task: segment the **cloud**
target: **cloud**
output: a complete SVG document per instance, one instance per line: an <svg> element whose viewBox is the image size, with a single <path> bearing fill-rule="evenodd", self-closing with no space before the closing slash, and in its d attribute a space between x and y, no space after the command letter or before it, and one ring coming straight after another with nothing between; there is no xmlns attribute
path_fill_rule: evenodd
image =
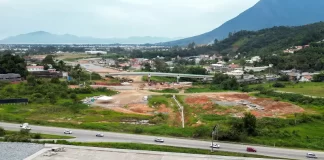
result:
<svg viewBox="0 0 324 160"><path fill-rule="evenodd" d="M185 37L200 34L211 30L217 27L226 21L236 16L243 11L255 4L259 0L162 0L0 0L0 17L2 21L2 25L0 25L0 38L13 35L41 30L62 34L67 33L83 36L104 37L152 36L179 37Z"/></svg>

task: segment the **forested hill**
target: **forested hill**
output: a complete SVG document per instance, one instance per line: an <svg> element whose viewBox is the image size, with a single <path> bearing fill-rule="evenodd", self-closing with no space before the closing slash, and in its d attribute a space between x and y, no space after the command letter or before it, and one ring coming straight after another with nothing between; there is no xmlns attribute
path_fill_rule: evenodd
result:
<svg viewBox="0 0 324 160"><path fill-rule="evenodd" d="M254 31L266 28L277 26L298 26L313 23L319 22L324 20L324 1L322 0L261 0L253 6L236 17L226 22L222 25L215 29L209 32L200 35L166 43L163 44L176 45L187 45L190 43L194 42L197 44L207 44L211 42L215 39L223 39L227 37L228 33L236 31L247 30ZM215 15L216 17L221 15Z"/></svg>
<svg viewBox="0 0 324 160"><path fill-rule="evenodd" d="M292 46L305 45L310 44L308 43L319 41L324 39L324 22L316 23L302 26L294 27L275 27L267 29L263 29L258 31L242 31L229 35L229 38L227 38L214 44L213 48L218 51L222 53L232 54L236 53L255 54L268 54L276 52L282 52L282 50L286 49Z"/></svg>

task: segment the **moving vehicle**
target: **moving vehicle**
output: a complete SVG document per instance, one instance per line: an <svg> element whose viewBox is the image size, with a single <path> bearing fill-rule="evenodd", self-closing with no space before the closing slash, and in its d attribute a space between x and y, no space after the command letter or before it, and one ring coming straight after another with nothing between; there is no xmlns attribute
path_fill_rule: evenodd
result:
<svg viewBox="0 0 324 160"><path fill-rule="evenodd" d="M313 153L307 153L306 156L308 158L313 158L317 159L317 156Z"/></svg>
<svg viewBox="0 0 324 160"><path fill-rule="evenodd" d="M20 125L21 129L31 130L31 128L30 128L28 123L22 123L24 124Z"/></svg>
<svg viewBox="0 0 324 160"><path fill-rule="evenodd" d="M249 152L257 152L257 150L251 147L247 147L246 151Z"/></svg>
<svg viewBox="0 0 324 160"><path fill-rule="evenodd" d="M165 141L163 139L159 138L155 138L154 141L157 142L163 143Z"/></svg>
<svg viewBox="0 0 324 160"><path fill-rule="evenodd" d="M66 130L65 129L64 134L72 134L72 131L70 130Z"/></svg>
<svg viewBox="0 0 324 160"><path fill-rule="evenodd" d="M213 144L211 144L210 147L213 148L220 148L220 145L219 145L215 143Z"/></svg>
<svg viewBox="0 0 324 160"><path fill-rule="evenodd" d="M98 133L97 132L96 137L104 137L104 134L100 133Z"/></svg>

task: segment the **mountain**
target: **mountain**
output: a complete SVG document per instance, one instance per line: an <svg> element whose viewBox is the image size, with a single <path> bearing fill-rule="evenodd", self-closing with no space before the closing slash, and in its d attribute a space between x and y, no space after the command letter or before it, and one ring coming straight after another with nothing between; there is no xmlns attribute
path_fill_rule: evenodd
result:
<svg viewBox="0 0 324 160"><path fill-rule="evenodd" d="M286 49L292 46L300 46L309 45L310 43L322 41L324 38L324 22L318 22L316 23L293 27L283 26L279 27L275 27L264 29L257 31L240 31L217 43L212 46L213 50L215 50L223 54L227 54L236 55L236 53L241 53L245 55L249 54L260 55L272 55L269 53L282 53L284 49Z"/></svg>
<svg viewBox="0 0 324 160"><path fill-rule="evenodd" d="M80 37L73 35L69 34L59 35L43 31L36 31L38 32L33 32L25 34L21 34L16 36L9 37L2 40L0 40L0 44L72 44L70 43L77 44L113 44L117 43L124 44L134 44L155 43L164 42L168 41L175 40L175 38L155 37L150 37L148 36L144 37L140 37L118 38L105 38L107 39L102 38L84 37Z"/></svg>
<svg viewBox="0 0 324 160"><path fill-rule="evenodd" d="M266 28L270 28L276 26L296 26L308 24L318 22L324 20L324 0L261 0L253 6L236 17L228 21L219 27L209 32L199 35L192 37L169 42L161 44L168 45L186 45L194 41L197 44L207 44L212 42L216 39L223 39L227 37L230 32L235 32L239 31L244 30L254 31Z"/></svg>

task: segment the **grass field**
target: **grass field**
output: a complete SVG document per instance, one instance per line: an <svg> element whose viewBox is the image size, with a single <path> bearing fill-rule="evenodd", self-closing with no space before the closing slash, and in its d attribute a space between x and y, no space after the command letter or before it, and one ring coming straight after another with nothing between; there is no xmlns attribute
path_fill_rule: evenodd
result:
<svg viewBox="0 0 324 160"><path fill-rule="evenodd" d="M324 83L318 82L305 82L307 83L301 82L297 84L294 84L290 82L280 82L284 84L285 84L285 88L276 88L272 87L272 85L273 83L262 84L258 84L266 88L271 88L275 90L286 92L290 92L313 96L324 97ZM249 87L255 87L259 85L257 85L252 85Z"/></svg>
<svg viewBox="0 0 324 160"><path fill-rule="evenodd" d="M175 89L164 89L162 90L150 90L151 92L164 93L179 93L179 90Z"/></svg>
<svg viewBox="0 0 324 160"><path fill-rule="evenodd" d="M85 58L90 58L95 57L97 56L90 55L83 53L70 53L62 55L55 57L58 59L66 61L74 61Z"/></svg>

